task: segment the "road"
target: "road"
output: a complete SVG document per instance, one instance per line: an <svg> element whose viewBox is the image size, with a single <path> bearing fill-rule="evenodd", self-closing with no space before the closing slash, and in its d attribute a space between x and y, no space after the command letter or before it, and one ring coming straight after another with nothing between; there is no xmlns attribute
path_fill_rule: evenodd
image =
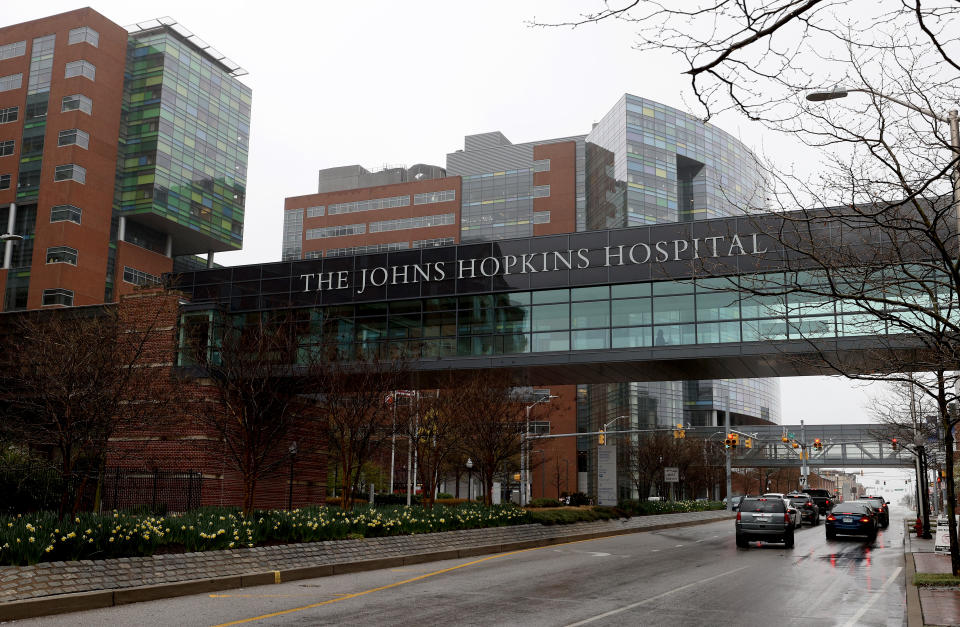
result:
<svg viewBox="0 0 960 627"><path fill-rule="evenodd" d="M23 621L16 625L220 625L225 624L266 625L571 625L843 625L904 626L905 620L903 561L903 510L893 510L889 529L881 531L874 543L852 538L827 541L823 525L797 530L795 549L787 550L780 545L753 545L748 549L735 548L733 521L572 543L505 554L441 562L179 598Z"/></svg>

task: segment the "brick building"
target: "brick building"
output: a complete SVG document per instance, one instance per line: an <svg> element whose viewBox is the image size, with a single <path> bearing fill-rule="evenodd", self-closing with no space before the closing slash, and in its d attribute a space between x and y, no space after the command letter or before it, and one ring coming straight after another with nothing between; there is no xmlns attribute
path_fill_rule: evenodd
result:
<svg viewBox="0 0 960 627"><path fill-rule="evenodd" d="M0 280L3 311L112 302L138 285L157 283L163 273L197 264L196 255L237 249L242 245L251 90L236 78L245 72L168 17L123 28L88 7L0 29L0 231L22 238L5 242Z"/></svg>

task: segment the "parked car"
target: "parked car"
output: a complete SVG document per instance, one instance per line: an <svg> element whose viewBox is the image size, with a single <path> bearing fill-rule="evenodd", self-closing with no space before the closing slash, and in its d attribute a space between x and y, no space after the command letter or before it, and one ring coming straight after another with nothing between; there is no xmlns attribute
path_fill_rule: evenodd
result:
<svg viewBox="0 0 960 627"><path fill-rule="evenodd" d="M760 540L771 542L783 542L786 548L793 548L794 542L795 526L785 501L780 498L750 497L744 497L740 503L735 523L736 533L736 543L738 547L747 548L750 541Z"/></svg>
<svg viewBox="0 0 960 627"><path fill-rule="evenodd" d="M790 494L787 497L791 505L797 508L800 513L801 520L808 523L811 527L819 524L820 520L820 516L819 509L809 495L805 494Z"/></svg>
<svg viewBox="0 0 960 627"><path fill-rule="evenodd" d="M879 519L879 523L882 528L886 528L889 527L889 512L888 505L884 498L879 496L866 496L854 502L863 502L872 506L877 512Z"/></svg>
<svg viewBox="0 0 960 627"><path fill-rule="evenodd" d="M835 504L834 499L828 491L824 489L818 489L808 488L803 490L803 492L809 495L818 508L821 515L826 514Z"/></svg>
<svg viewBox="0 0 960 627"><path fill-rule="evenodd" d="M838 534L859 535L865 535L872 541L876 538L878 527L877 521L872 514L868 503L849 502L835 506L831 512L825 519L825 530L827 539L834 539Z"/></svg>

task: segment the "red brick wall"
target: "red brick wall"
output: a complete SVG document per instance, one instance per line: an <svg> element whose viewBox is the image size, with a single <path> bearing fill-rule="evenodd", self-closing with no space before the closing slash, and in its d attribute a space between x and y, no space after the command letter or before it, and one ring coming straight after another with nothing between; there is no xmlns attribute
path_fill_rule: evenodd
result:
<svg viewBox="0 0 960 627"><path fill-rule="evenodd" d="M242 477L229 466L222 442L213 434L198 427L187 413L177 409L181 402L213 394L213 388L200 382L177 378L174 371L177 324L181 294L154 289L137 291L119 298L118 315L128 329L150 333L141 360L142 367L152 370L151 382L157 399L156 420L130 432L118 433L112 442L107 465L131 469L158 469L168 471L196 471L203 475L203 505L242 506ZM323 443L314 426L304 426L288 436L298 444L298 454L294 460L293 507L325 502L326 470L322 453ZM255 508L279 508L287 506L290 468L287 443L280 445L275 472L259 481L255 491Z"/></svg>

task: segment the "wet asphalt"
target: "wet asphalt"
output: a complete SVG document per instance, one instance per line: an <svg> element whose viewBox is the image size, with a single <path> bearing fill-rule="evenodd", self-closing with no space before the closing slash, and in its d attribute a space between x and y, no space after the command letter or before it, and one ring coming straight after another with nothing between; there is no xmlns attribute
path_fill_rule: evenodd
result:
<svg viewBox="0 0 960 627"><path fill-rule="evenodd" d="M735 547L733 521L621 536L491 556L429 563L421 565L192 596L18 622L23 625L217 625L234 621L251 625L637 625L783 625L905 626L902 519L908 512L894 508L890 524L872 543L863 538L826 539L823 524L797 530L795 547L789 550L778 544L752 544L747 550Z"/></svg>

